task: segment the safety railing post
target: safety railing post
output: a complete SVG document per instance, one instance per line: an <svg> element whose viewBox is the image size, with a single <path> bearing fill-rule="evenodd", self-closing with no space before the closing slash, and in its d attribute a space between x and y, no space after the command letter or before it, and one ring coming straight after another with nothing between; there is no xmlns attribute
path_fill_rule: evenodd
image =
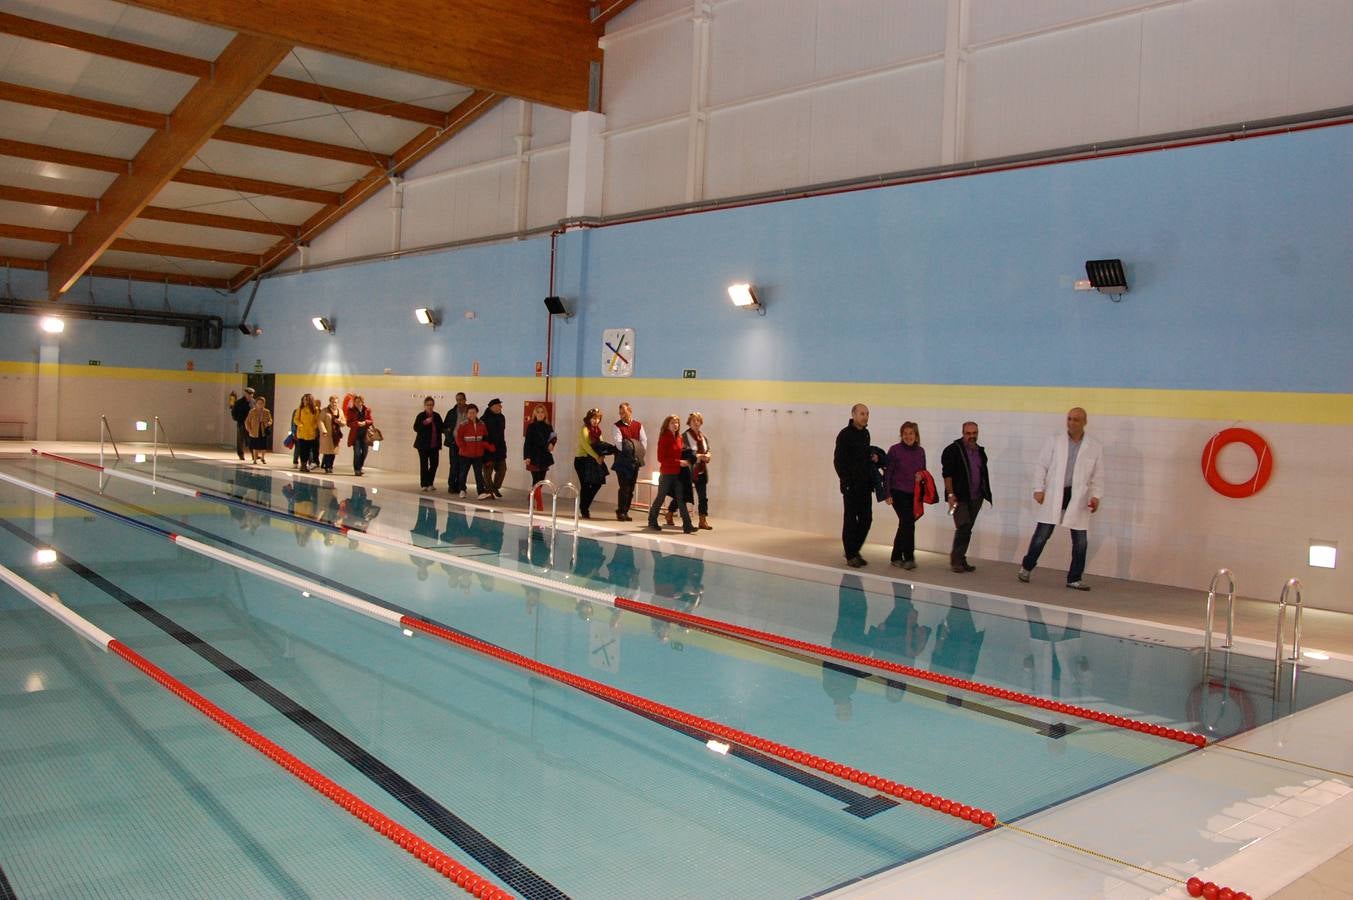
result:
<svg viewBox="0 0 1353 900"><path fill-rule="evenodd" d="M1209 585L1205 613L1205 624L1203 654L1203 668L1206 675L1213 641L1215 606L1219 582L1224 578L1227 584L1227 633L1224 648L1232 647L1234 639L1234 602L1236 586L1234 575L1229 568L1221 568L1214 574Z"/></svg>
<svg viewBox="0 0 1353 900"><path fill-rule="evenodd" d="M1284 657L1284 626L1289 593L1294 595L1293 605L1295 605L1292 656L1288 658L1293 664L1295 689L1295 671L1301 655L1302 597L1302 582L1296 578L1291 578L1285 584L1279 598L1274 663L1274 693L1276 701L1281 679L1281 668Z"/></svg>

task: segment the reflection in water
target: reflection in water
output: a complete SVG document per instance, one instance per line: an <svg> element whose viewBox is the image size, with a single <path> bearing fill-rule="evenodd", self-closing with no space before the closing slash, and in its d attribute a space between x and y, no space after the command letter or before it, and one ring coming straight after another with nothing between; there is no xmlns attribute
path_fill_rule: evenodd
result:
<svg viewBox="0 0 1353 900"><path fill-rule="evenodd" d="M1092 676L1090 665L1082 646L1082 616L1078 613L1068 613L1065 626L1048 626L1043 620L1041 610L1032 606L1025 606L1025 612L1029 633L1030 653L1025 656L1023 665L1030 689L1041 696L1056 698L1064 697L1073 698L1085 695L1091 690Z"/></svg>
<svg viewBox="0 0 1353 900"><path fill-rule="evenodd" d="M869 654L865 625L869 608L859 576L849 574L844 576L839 586L836 624L831 639L831 647L865 655ZM867 677L865 672L839 664L824 661L822 665L822 688L834 704L836 718L841 721L848 721L853 715L853 697L860 678Z"/></svg>
<svg viewBox="0 0 1353 900"><path fill-rule="evenodd" d="M437 510L434 502L428 498L420 498L415 523L410 532L410 541L414 546L426 547L436 543L438 535L437 522ZM428 579L432 561L425 557L411 554L410 559L418 569L417 577L420 582Z"/></svg>

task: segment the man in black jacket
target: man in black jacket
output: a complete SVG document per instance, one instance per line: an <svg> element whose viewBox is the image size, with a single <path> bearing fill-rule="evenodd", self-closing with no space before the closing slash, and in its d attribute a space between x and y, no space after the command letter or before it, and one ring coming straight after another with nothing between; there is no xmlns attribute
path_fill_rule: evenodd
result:
<svg viewBox="0 0 1353 900"><path fill-rule="evenodd" d="M254 404L255 392L253 388L246 387L242 396L236 400L231 410L231 414L236 424L237 431L236 450L240 460L244 460L244 451L247 441L245 426L245 420Z"/></svg>
<svg viewBox="0 0 1353 900"><path fill-rule="evenodd" d="M834 464L843 497L843 519L842 538L845 557L849 566L857 568L868 564L859 554L872 524L872 472L880 463L871 451L871 442L868 430L869 408L863 404L856 404L851 411L851 420L837 435L834 454Z"/></svg>
<svg viewBox="0 0 1353 900"><path fill-rule="evenodd" d="M975 567L967 563L966 555L975 521L984 501L991 502L992 498L987 458L984 448L977 443L979 431L977 423L969 421L962 425L962 437L949 444L942 453L941 461L946 500L956 528L951 551L951 570L958 573L975 571Z"/></svg>
<svg viewBox="0 0 1353 900"><path fill-rule="evenodd" d="M501 399L493 398L489 403L481 419L487 429L486 442L490 447L484 455L484 466L487 488L496 498L502 498L501 489L506 473L507 450L506 443L506 421L502 411Z"/></svg>

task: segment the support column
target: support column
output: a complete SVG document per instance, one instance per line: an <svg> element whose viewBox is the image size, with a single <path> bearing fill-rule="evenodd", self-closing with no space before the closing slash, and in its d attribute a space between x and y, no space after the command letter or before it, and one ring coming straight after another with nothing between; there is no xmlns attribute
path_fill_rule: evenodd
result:
<svg viewBox="0 0 1353 900"><path fill-rule="evenodd" d="M566 219L598 217L602 214L604 141L605 115L597 112L580 112L572 114L571 123L569 158L569 172L566 205Z"/></svg>
<svg viewBox="0 0 1353 900"><path fill-rule="evenodd" d="M533 135L533 105L525 100L518 100L520 107L518 132L516 138L517 166L516 180L514 230L518 232L526 231L528 220L529 184L530 178L530 152Z"/></svg>
<svg viewBox="0 0 1353 900"><path fill-rule="evenodd" d="M404 194L404 183L402 177L393 174L389 178L392 188L390 206L392 218L391 252L397 252L401 250L402 238L402 217Z"/></svg>
<svg viewBox="0 0 1353 900"><path fill-rule="evenodd" d="M966 112L966 59L969 23L969 0L948 0L943 85L941 164L957 163L963 159L963 123Z"/></svg>
<svg viewBox="0 0 1353 900"><path fill-rule="evenodd" d="M703 199L704 193L707 136L707 114L705 110L707 102L710 56L710 26L712 11L710 0L695 0L692 19L693 24L692 61L689 110L686 200L690 202Z"/></svg>

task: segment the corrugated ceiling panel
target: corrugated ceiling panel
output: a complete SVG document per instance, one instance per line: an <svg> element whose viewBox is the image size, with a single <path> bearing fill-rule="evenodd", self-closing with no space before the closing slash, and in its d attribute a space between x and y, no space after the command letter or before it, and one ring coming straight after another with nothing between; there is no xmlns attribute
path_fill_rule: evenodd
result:
<svg viewBox="0 0 1353 900"><path fill-rule="evenodd" d="M0 155L0 183L12 186L92 197L100 196L116 177L110 173Z"/></svg>
<svg viewBox="0 0 1353 900"><path fill-rule="evenodd" d="M678 10L689 10L692 5L691 0L644 0L633 4L619 16L607 24L607 34L645 23Z"/></svg>
<svg viewBox="0 0 1353 900"><path fill-rule="evenodd" d="M90 32L104 36L172 51L204 59L215 59L235 35L230 31L106 0L6 0L5 10L13 14Z"/></svg>
<svg viewBox="0 0 1353 900"><path fill-rule="evenodd" d="M516 153L516 136L519 125L519 104L515 100L498 104L408 171L408 177L412 178L499 158Z"/></svg>
<svg viewBox="0 0 1353 900"><path fill-rule="evenodd" d="M47 260L56 248L54 244L18 240L6 238L0 238L0 256L9 256L24 259Z"/></svg>
<svg viewBox="0 0 1353 900"><path fill-rule="evenodd" d="M260 91L247 98L227 122L233 126L254 129L354 148L370 148L379 153L389 154L405 144L427 126L382 115L345 109L341 116L332 105ZM454 105L455 97L448 101L447 109Z"/></svg>
<svg viewBox="0 0 1353 900"><path fill-rule="evenodd" d="M0 35L0 80L78 97L102 101L165 114L172 110L196 81L189 76L153 69L122 61L7 35Z"/></svg>
<svg viewBox="0 0 1353 900"><path fill-rule="evenodd" d="M189 225L145 219L136 219L123 231L122 236L133 239L177 244L250 253L262 253L281 238L246 232Z"/></svg>
<svg viewBox="0 0 1353 900"><path fill-rule="evenodd" d="M72 230L85 215L83 211L5 201L0 201L0 222L11 224L68 231Z"/></svg>
<svg viewBox="0 0 1353 900"><path fill-rule="evenodd" d="M321 84L439 110L449 109L453 105L455 95L469 94L469 89L451 82L434 79L411 73L380 67L350 59L303 48L295 48L274 70L275 74L303 81L316 81Z"/></svg>
<svg viewBox="0 0 1353 900"><path fill-rule="evenodd" d="M68 113L0 101L0 137L57 147L129 159L135 156L153 131L137 126L96 120Z"/></svg>
<svg viewBox="0 0 1353 900"><path fill-rule="evenodd" d="M969 43L976 44L1009 37L1143 5L1144 0L1021 0L1017 3L1006 0L969 0Z"/></svg>
<svg viewBox="0 0 1353 900"><path fill-rule="evenodd" d="M209 277L224 278L231 277L241 269L238 265L214 262L118 251L107 251L99 257L95 264L99 266L130 269L142 271L197 275Z"/></svg>
<svg viewBox="0 0 1353 900"><path fill-rule="evenodd" d="M198 152L186 168L259 179L297 186L339 191L368 174L370 167L212 140L207 142Z"/></svg>
<svg viewBox="0 0 1353 900"><path fill-rule="evenodd" d="M322 208L317 204L274 197L251 196L246 200L235 192L170 182L150 201L154 205L178 209L196 210L200 212L299 225Z"/></svg>

